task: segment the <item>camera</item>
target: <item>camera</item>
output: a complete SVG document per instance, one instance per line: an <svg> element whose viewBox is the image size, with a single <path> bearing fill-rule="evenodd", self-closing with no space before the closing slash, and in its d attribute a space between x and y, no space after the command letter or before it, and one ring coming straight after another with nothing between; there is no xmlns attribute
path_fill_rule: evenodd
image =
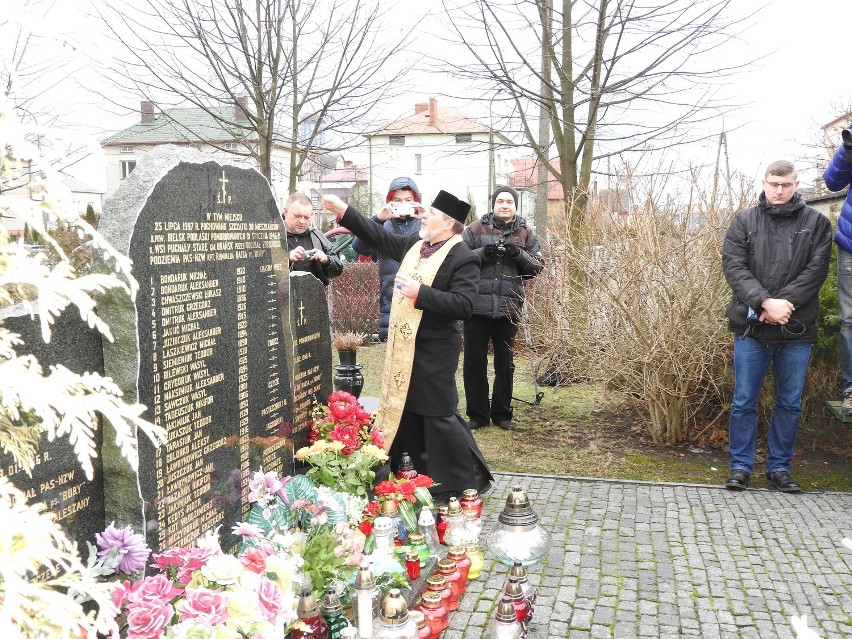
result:
<svg viewBox="0 0 852 639"><path fill-rule="evenodd" d="M413 202L391 202L390 206L394 216L399 217L413 216L416 211Z"/></svg>
<svg viewBox="0 0 852 639"><path fill-rule="evenodd" d="M506 240L501 238L496 244L496 255L499 257L503 257L506 252Z"/></svg>
<svg viewBox="0 0 852 639"><path fill-rule="evenodd" d="M309 249L311 250L306 250L304 253L306 259L312 257L315 253L316 255L316 249Z"/></svg>

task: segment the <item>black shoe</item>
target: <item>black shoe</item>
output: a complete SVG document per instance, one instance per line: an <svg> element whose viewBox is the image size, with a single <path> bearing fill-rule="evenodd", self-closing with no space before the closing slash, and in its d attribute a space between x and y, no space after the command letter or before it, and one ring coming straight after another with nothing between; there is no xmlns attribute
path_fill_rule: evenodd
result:
<svg viewBox="0 0 852 639"><path fill-rule="evenodd" d="M751 475L749 472L741 469L734 469L725 483L725 487L730 490L737 491L741 491L748 487L750 481Z"/></svg>
<svg viewBox="0 0 852 639"><path fill-rule="evenodd" d="M473 420L472 420L467 423L468 428L472 431L481 428L483 428L488 425L485 423L480 423Z"/></svg>
<svg viewBox="0 0 852 639"><path fill-rule="evenodd" d="M782 492L791 493L798 493L803 492L801 488L792 478L789 472L785 471L780 471L776 472L766 472L766 478L772 485L776 489Z"/></svg>
<svg viewBox="0 0 852 639"><path fill-rule="evenodd" d="M503 421L502 421L497 424L500 429L507 430L514 430L517 428L511 420L505 420Z"/></svg>

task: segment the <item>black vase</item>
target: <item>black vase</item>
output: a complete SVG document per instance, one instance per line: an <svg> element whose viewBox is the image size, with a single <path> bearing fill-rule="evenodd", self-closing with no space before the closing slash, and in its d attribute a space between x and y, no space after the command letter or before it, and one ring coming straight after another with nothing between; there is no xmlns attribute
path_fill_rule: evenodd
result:
<svg viewBox="0 0 852 639"><path fill-rule="evenodd" d="M335 389L347 392L358 398L363 388L364 382L363 374L361 373L362 365L355 363L356 355L356 351L346 351L342 350L338 352L341 364L335 366L335 373L333 381Z"/></svg>

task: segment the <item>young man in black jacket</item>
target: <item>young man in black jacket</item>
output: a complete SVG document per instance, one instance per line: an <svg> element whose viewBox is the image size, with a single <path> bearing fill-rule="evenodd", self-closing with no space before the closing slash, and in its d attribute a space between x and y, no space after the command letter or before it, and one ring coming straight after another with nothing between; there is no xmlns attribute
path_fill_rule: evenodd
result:
<svg viewBox="0 0 852 639"><path fill-rule="evenodd" d="M831 249L831 223L820 212L806 205L797 190L798 182L795 167L788 161L775 161L767 169L758 206L739 212L732 221L725 238L722 257L724 274L732 290L732 300L727 309L730 330L734 333L734 394L729 425L729 448L732 472L725 485L732 490L742 490L748 486L755 462L757 427L757 401L764 378L771 364L774 373L776 398L767 439L766 479L777 489L786 492L800 492L801 488L790 476L790 464L795 452L795 442L801 414L801 397L811 349L818 332L819 290L827 275Z"/></svg>

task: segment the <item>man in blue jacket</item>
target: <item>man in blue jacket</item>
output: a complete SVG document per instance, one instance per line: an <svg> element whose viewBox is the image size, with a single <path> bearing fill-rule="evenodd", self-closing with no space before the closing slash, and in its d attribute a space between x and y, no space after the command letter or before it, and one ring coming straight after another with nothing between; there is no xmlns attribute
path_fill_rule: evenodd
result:
<svg viewBox="0 0 852 639"><path fill-rule="evenodd" d="M415 182L407 177L398 177L391 182L386 198L386 205L375 215L369 219L395 235L406 236L418 233L421 227L421 220L413 215L419 212L412 205L421 203L421 194ZM353 249L359 254L372 257L379 262L380 296L379 301L380 313L378 334L380 341L387 342L394 279L401 265L395 259L381 254L364 240L357 237L352 242Z"/></svg>
<svg viewBox="0 0 852 639"><path fill-rule="evenodd" d="M843 415L852 415L852 191L848 191L842 208L835 234L835 240L838 246L837 257L837 291L841 317L840 340L840 358L842 378L841 394L842 398L841 410ZM842 143L835 152L832 159L823 176L827 189L836 192L848 187L852 181L852 129L848 128L842 131Z"/></svg>
<svg viewBox="0 0 852 639"><path fill-rule="evenodd" d="M758 205L737 213L727 231L722 250L722 264L725 277L732 290L732 299L727 309L729 328L734 334L734 390L729 425L729 445L731 473L725 485L729 490L743 490L749 485L755 461L757 436L757 404L761 386L771 365L773 370L776 400L767 437L766 478L773 487L783 492L795 493L802 490L789 474L801 413L801 397L811 349L818 336L819 290L827 275L831 250L831 222L818 211L807 206L797 190L799 184L795 167L789 161L776 161L767 168Z"/></svg>

